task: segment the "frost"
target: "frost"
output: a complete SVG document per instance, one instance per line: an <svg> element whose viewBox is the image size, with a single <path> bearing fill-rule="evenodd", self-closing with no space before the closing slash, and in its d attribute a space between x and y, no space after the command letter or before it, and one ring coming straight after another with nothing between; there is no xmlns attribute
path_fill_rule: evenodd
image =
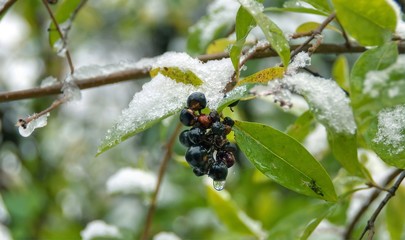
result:
<svg viewBox="0 0 405 240"><path fill-rule="evenodd" d="M151 173L143 171L138 169L128 168L123 168L116 173L108 179L107 184L107 191L110 193L127 193L152 192L154 189L157 181L156 176Z"/></svg>
<svg viewBox="0 0 405 240"><path fill-rule="evenodd" d="M86 228L82 231L81 230L80 234L83 240L89 240L102 237L103 238L121 238L121 234L116 226L109 225L107 224L103 221L99 220L95 220L87 224Z"/></svg>
<svg viewBox="0 0 405 240"><path fill-rule="evenodd" d="M49 76L47 77L41 81L40 87L42 88L51 86L57 83L57 79L56 78L52 76Z"/></svg>
<svg viewBox="0 0 405 240"><path fill-rule="evenodd" d="M310 105L310 110L316 115L318 120L329 128L331 128L337 133L343 133L354 134L356 130L353 114L350 105L350 100L339 86L334 81L310 75L306 73L299 73L292 76L286 76L280 81L290 89L299 94L303 95Z"/></svg>
<svg viewBox="0 0 405 240"><path fill-rule="evenodd" d="M311 65L311 58L307 52L301 51L303 52L300 52L295 56L293 61L290 63L287 69L287 74L291 75L296 74L297 70L300 68L302 68Z"/></svg>
<svg viewBox="0 0 405 240"><path fill-rule="evenodd" d="M153 240L181 240L181 238L180 238L175 234L171 232L161 232L157 234L153 237Z"/></svg>
<svg viewBox="0 0 405 240"><path fill-rule="evenodd" d="M391 146L392 148L390 152L392 154L397 154L405 150L403 143L405 139L403 134L405 129L405 105L400 105L392 109L386 109L379 112L378 117L378 130L373 142L380 143Z"/></svg>
<svg viewBox="0 0 405 240"><path fill-rule="evenodd" d="M385 69L384 69L380 71L369 71L366 75L364 83L363 93L369 95L374 98L379 96L382 88L385 86L390 79L392 75L399 75L396 73L400 73L403 74L405 63L405 56L401 55L399 55L395 63ZM405 80L405 79L401 79L401 80Z"/></svg>
<svg viewBox="0 0 405 240"><path fill-rule="evenodd" d="M131 135L136 131L146 128L155 121L173 114L185 106L187 97L193 92L199 91L204 93L207 99L207 106L211 109L216 109L224 96L222 91L230 80L234 70L230 58L220 60L216 60L203 63L197 59L195 59L184 53L179 53L169 52L157 58L151 68L176 67L184 71L189 70L202 80L203 83L197 87L189 84L179 83L167 77L160 74L157 75L147 83L143 85L142 90L135 94L128 108L124 109L115 126L108 133L104 142L111 146L119 142L124 138Z"/></svg>
<svg viewBox="0 0 405 240"><path fill-rule="evenodd" d="M215 0L208 6L206 15L210 18L208 19L204 19L200 20L197 24L191 27L190 30L192 32L202 31L200 35L200 47L205 46L212 40L214 39L215 35L219 29L226 25L234 24L235 18L240 5L238 4L236 0Z"/></svg>
<svg viewBox="0 0 405 240"><path fill-rule="evenodd" d="M19 126L19 132L21 136L26 137L30 136L35 129L43 127L47 125L47 117L49 117L50 113L48 113L44 115L34 120L33 120L26 125L25 128L23 126Z"/></svg>

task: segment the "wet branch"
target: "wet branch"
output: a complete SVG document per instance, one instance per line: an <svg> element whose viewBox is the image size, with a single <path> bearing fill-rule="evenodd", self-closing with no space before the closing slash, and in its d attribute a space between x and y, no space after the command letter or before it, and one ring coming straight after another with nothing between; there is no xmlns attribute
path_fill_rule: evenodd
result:
<svg viewBox="0 0 405 240"><path fill-rule="evenodd" d="M150 230L152 223L153 217L155 212L158 194L159 193L162 181L168 165L168 163L172 156L172 150L173 146L175 143L178 135L181 129L181 125L182 124L178 123L175 130L174 131L170 137L165 147L166 151L164 156L163 157L159 170L158 177L155 189L149 206L141 239L143 240L147 240L149 235Z"/></svg>
<svg viewBox="0 0 405 240"><path fill-rule="evenodd" d="M388 202L395 194L396 191L401 183L405 177L405 170L401 170L401 174L400 175L395 182L393 186L390 189L389 188L385 197L380 203L370 218L367 222L367 224L362 233L359 239L362 240L365 235L368 231L368 235L367 239L372 240L375 232L375 223L376 219L382 210Z"/></svg>
<svg viewBox="0 0 405 240"><path fill-rule="evenodd" d="M376 188L372 193L369 198L363 205L359 210L350 223L347 228L345 233L344 234L344 239L353 239L352 237L353 231L355 227L365 213L373 202L374 202L382 191L381 188ZM392 182L402 171L403 174L403 170L397 169L388 176L382 184L384 188Z"/></svg>
<svg viewBox="0 0 405 240"><path fill-rule="evenodd" d="M139 79L147 77L150 69L147 68L143 69L135 68L120 71L107 75L88 78L75 81L75 84L81 89L86 89L126 81ZM56 94L60 94L63 84L59 83L51 86L40 88L39 87L25 90L6 92L0 93L0 102L5 102L10 101L43 97ZM352 53L361 53L367 50L365 47L353 45L349 48L344 44L322 44L316 49L316 54L329 54ZM220 53L214 54L202 55L198 57L201 61L215 60L229 57L229 53ZM264 49L266 50L256 52L252 58L264 58L277 56L276 52L270 48ZM405 53L405 44L398 44L398 51L401 53ZM304 51L308 50L310 46L305 46L300 49ZM295 49L302 45L292 45L290 49Z"/></svg>

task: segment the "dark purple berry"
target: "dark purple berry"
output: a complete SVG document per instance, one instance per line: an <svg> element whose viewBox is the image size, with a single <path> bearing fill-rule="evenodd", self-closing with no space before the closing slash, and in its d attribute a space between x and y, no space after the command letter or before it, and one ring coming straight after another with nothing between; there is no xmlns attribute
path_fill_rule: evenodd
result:
<svg viewBox="0 0 405 240"><path fill-rule="evenodd" d="M192 144L189 139L189 130L185 130L181 132L179 136L179 140L181 144L187 147L190 147Z"/></svg>
<svg viewBox="0 0 405 240"><path fill-rule="evenodd" d="M212 124L212 128L211 129L213 134L216 135L224 135L225 133L226 128L224 124L220 122L216 122Z"/></svg>
<svg viewBox="0 0 405 240"><path fill-rule="evenodd" d="M228 142L224 144L221 150L223 150L229 152L236 153L237 149L235 144L231 143L228 140Z"/></svg>
<svg viewBox="0 0 405 240"><path fill-rule="evenodd" d="M216 155L216 157L217 161L222 162L224 162L226 164L227 168L229 168L233 166L235 162L235 158L233 153L232 152L224 151L218 151Z"/></svg>
<svg viewBox="0 0 405 240"><path fill-rule="evenodd" d="M219 122L220 120L220 116L217 111L213 110L213 111L209 113L209 118L210 118L212 123Z"/></svg>
<svg viewBox="0 0 405 240"><path fill-rule="evenodd" d="M228 126L233 127L235 122L234 123L234 119L233 121L230 117L225 117L223 121L224 124Z"/></svg>
<svg viewBox="0 0 405 240"><path fill-rule="evenodd" d="M191 146L187 151L185 155L186 161L193 167L201 167L206 165L208 161L208 153L206 149L205 149L201 146Z"/></svg>
<svg viewBox="0 0 405 240"><path fill-rule="evenodd" d="M193 168L193 173L197 176L202 176L206 174L202 169L198 168Z"/></svg>
<svg viewBox="0 0 405 240"><path fill-rule="evenodd" d="M194 125L196 121L193 111L192 111L188 109L183 109L180 113L180 119L181 123L185 125L186 126L190 126Z"/></svg>
<svg viewBox="0 0 405 240"><path fill-rule="evenodd" d="M192 128L191 128L188 133L188 138L191 146L192 145L197 145L201 143L204 139L205 135L205 131L203 129L196 127Z"/></svg>
<svg viewBox="0 0 405 240"><path fill-rule="evenodd" d="M199 111L205 108L207 103L206 100L205 96L203 93L199 92L194 92L189 96L187 100L187 107L195 111Z"/></svg>
<svg viewBox="0 0 405 240"><path fill-rule="evenodd" d="M209 171L208 176L212 178L215 181L224 181L226 178L228 173L228 169L225 163L223 162L217 162L213 163Z"/></svg>

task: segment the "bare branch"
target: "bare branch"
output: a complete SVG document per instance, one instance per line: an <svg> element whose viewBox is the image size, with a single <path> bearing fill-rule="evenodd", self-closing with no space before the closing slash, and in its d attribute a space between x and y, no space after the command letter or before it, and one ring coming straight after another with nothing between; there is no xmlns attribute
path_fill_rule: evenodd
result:
<svg viewBox="0 0 405 240"><path fill-rule="evenodd" d="M363 231L359 239L363 239L363 238L368 231L369 233L368 238L369 240L373 239L373 237L375 232L374 227L375 221L379 214L388 202L395 194L396 191L401 183L405 177L405 170L402 170L401 174L395 182L393 186L389 189L385 197L380 203L378 207L376 209L373 214L368 221L366 226Z"/></svg>
<svg viewBox="0 0 405 240"><path fill-rule="evenodd" d="M0 9L0 16L1 16L7 12L8 10L17 0L9 0L4 4L2 9Z"/></svg>
<svg viewBox="0 0 405 240"><path fill-rule="evenodd" d="M148 77L149 68L141 69L135 68L116 72L108 75L76 80L75 83L80 89L86 89L120 82L139 79ZM56 84L48 87L39 88L39 87L30 89L17 91L0 93L0 102L28 99L47 96L61 93L62 84ZM353 53L360 53L368 50L363 46L353 45L349 48L344 44L339 45L337 44L321 44L317 49L315 54L330 54ZM229 53L222 53L202 55L198 57L201 61L215 60L229 57ZM271 48L267 48L266 50L256 52L252 58L264 58L277 56L276 52ZM405 53L405 44L398 44L398 51L401 53ZM303 51L307 51L310 46L305 46L300 49ZM290 49L297 49L300 45L292 45Z"/></svg>
<svg viewBox="0 0 405 240"><path fill-rule="evenodd" d="M182 124L178 123L176 127L176 128L172 134L165 147L166 151L161 164L160 166L157 183L151 201L147 214L146 220L141 239L143 240L147 240L152 223L153 218L156 207L156 205L158 194L160 190L161 184L169 161L172 156L172 149L176 139L181 129Z"/></svg>
<svg viewBox="0 0 405 240"><path fill-rule="evenodd" d="M353 239L352 235L354 228L366 211L374 201L379 195L382 192L380 188L378 188L373 191L369 198L367 202L364 203L348 226L344 235L344 239ZM397 169L389 175L383 183L382 186L386 187L389 183L395 179L403 170Z"/></svg>
<svg viewBox="0 0 405 240"><path fill-rule="evenodd" d="M58 23L50 8L47 0L43 0L43 3L47 10L56 28L56 29L60 36L61 40L63 44L63 48L66 48L66 52L65 52L68 63L72 74L74 73L74 67L71 58L69 50L67 48L67 43L65 37L62 32Z"/></svg>

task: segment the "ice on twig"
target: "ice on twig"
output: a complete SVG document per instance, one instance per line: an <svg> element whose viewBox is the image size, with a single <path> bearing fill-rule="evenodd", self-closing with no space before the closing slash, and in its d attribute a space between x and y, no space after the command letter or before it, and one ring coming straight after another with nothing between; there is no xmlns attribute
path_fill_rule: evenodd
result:
<svg viewBox="0 0 405 240"><path fill-rule="evenodd" d="M80 232L80 234L83 240L89 240L97 238L120 239L122 236L119 230L116 226L109 225L104 222L104 221L100 220L96 220L87 224L86 228Z"/></svg>
<svg viewBox="0 0 405 240"><path fill-rule="evenodd" d="M65 55L67 50L66 45L67 44L63 41L64 40L60 38L60 39L55 42L53 47L56 51L58 56L60 57L64 57L67 55Z"/></svg>
<svg viewBox="0 0 405 240"><path fill-rule="evenodd" d="M394 108L381 110L378 114L378 130L373 142L377 143L381 143L392 147L391 154L397 154L405 150L404 142L405 140L404 136L405 124L405 105L399 105Z"/></svg>
<svg viewBox="0 0 405 240"><path fill-rule="evenodd" d="M49 76L47 77L41 81L40 86L42 88L51 86L57 83L58 82L56 78L52 76Z"/></svg>
<svg viewBox="0 0 405 240"><path fill-rule="evenodd" d="M21 136L26 137L30 136L35 129L43 127L47 125L47 117L51 114L49 113L39 117L38 118L33 120L27 124L25 125L20 125L19 128L19 132Z"/></svg>
<svg viewBox="0 0 405 240"><path fill-rule="evenodd" d="M157 179L155 175L151 173L139 169L129 168L123 168L109 178L107 182L107 191L110 193L140 193L144 192L148 193L153 191L155 187Z"/></svg>
<svg viewBox="0 0 405 240"><path fill-rule="evenodd" d="M62 89L61 89L63 93L64 98L65 98L69 101L79 101L81 98L81 92L79 87L72 81L65 81L63 84Z"/></svg>

